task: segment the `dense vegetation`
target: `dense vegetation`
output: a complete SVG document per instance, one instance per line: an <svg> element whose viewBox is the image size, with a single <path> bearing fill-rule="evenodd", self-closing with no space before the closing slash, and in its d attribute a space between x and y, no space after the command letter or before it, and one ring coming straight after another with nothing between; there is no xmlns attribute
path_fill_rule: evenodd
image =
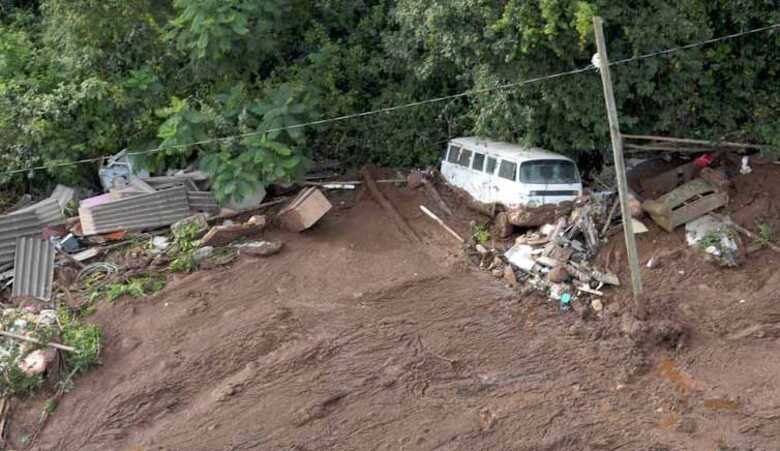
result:
<svg viewBox="0 0 780 451"><path fill-rule="evenodd" d="M243 193L254 185L296 175L313 155L338 158L354 164L370 161L391 165L420 165L434 161L448 137L472 133L538 144L565 153L602 151L609 143L599 77L591 72L399 111L314 127L258 134L199 145L188 145L208 138L238 135L502 84L589 65L594 50L590 17L603 15L612 60L780 22L780 10L773 0L666 0L618 2L599 0L0 0L0 167L7 171L45 164L51 169L0 177L6 188L41 187L54 180L71 182L93 178L95 165L55 166L64 162L113 154L122 149L141 150L164 146L166 151L149 155L146 164L157 169L196 162L211 174L222 197ZM761 33L613 68L622 125L626 131L667 133L678 136L723 137L780 144L780 31Z"/></svg>

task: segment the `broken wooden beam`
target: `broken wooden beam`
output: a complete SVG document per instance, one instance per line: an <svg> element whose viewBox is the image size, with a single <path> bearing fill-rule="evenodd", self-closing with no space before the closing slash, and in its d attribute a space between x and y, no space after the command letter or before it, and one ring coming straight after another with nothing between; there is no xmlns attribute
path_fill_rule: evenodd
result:
<svg viewBox="0 0 780 451"><path fill-rule="evenodd" d="M424 213L436 222L450 234L454 237L461 243L466 241L456 232L447 225L445 223L426 207L421 205L420 208Z"/></svg>
<svg viewBox="0 0 780 451"><path fill-rule="evenodd" d="M622 134L623 139L629 139L651 141L656 141L687 144L690 144L706 146L731 147L747 149L756 149L761 150L774 148L772 146L740 143L725 141L712 141L669 137L650 135L642 135Z"/></svg>
<svg viewBox="0 0 780 451"><path fill-rule="evenodd" d="M0 331L0 336L3 336L14 339L51 347L60 350L71 352L76 352L77 350L75 348L68 346L52 342L45 343L37 339L4 331Z"/></svg>
<svg viewBox="0 0 780 451"><path fill-rule="evenodd" d="M407 236L413 242L423 243L420 237L411 227L401 215L397 209L384 195L379 189L375 180L371 174L371 171L365 166L361 171L365 184L372 196L388 214L389 214L403 234Z"/></svg>

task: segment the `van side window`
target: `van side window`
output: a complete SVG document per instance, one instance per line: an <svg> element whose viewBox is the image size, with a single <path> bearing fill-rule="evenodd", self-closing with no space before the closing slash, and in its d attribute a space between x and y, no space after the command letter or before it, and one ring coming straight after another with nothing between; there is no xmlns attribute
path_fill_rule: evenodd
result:
<svg viewBox="0 0 780 451"><path fill-rule="evenodd" d="M483 171L485 158L484 154L479 153L475 153L474 156L472 165L472 169L479 171Z"/></svg>
<svg viewBox="0 0 780 451"><path fill-rule="evenodd" d="M486 173L490 174L494 174L497 165L497 161L496 159L492 157L488 157L487 161L487 165L485 171Z"/></svg>
<svg viewBox="0 0 780 451"><path fill-rule="evenodd" d="M447 160L448 162L453 163L457 163L458 161L460 148L456 146L452 145L449 148L449 154Z"/></svg>
<svg viewBox="0 0 780 451"><path fill-rule="evenodd" d="M471 151L466 149L462 149L459 157L458 164L467 168L469 167L472 153Z"/></svg>
<svg viewBox="0 0 780 451"><path fill-rule="evenodd" d="M517 163L511 162L506 160L502 160L500 164L498 175L503 178L513 181L517 180L516 179L517 167Z"/></svg>

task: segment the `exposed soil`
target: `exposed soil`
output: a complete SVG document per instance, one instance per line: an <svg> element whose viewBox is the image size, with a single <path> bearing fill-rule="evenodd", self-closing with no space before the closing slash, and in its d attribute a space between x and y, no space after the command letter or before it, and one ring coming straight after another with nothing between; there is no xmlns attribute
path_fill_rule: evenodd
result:
<svg viewBox="0 0 780 451"><path fill-rule="evenodd" d="M267 234L286 243L281 253L268 259L241 258L231 266L175 278L160 294L141 301L126 299L100 306L93 319L106 331L102 366L77 380L75 388L64 397L32 448L42 450L223 450L277 449L298 450L432 449L607 450L780 450L780 314L778 254L764 249L745 257L741 268L722 269L686 247L683 229L669 235L653 225L638 240L643 263L655 254L662 263L654 269L643 267L645 295L635 309L628 288L609 290L601 316L565 312L538 296L522 297L499 280L468 265L457 242L418 210L421 202L440 212L420 191L386 185L381 188L423 240L423 246L408 240L367 192L350 192L334 198L335 209L310 231L297 235L271 230ZM737 177L731 205L739 222L755 231L756 217L776 225L780 166L754 166L754 175ZM16 409L10 423L11 438L18 441L32 430L43 400L30 400ZM598 259L628 282L622 236L616 235ZM443 218L466 235L471 213L455 205L458 218ZM769 210L752 206L768 198ZM738 216L750 207L758 212Z"/></svg>

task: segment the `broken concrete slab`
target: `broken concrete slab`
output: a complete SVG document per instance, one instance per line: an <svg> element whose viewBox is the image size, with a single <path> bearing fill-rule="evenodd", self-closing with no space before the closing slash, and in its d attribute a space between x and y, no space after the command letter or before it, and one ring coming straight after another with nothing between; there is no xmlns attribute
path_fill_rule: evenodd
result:
<svg viewBox="0 0 780 451"><path fill-rule="evenodd" d="M304 190L289 204L279 212L278 217L283 227L291 231L300 232L309 228L322 218L333 207L320 190L312 187Z"/></svg>

